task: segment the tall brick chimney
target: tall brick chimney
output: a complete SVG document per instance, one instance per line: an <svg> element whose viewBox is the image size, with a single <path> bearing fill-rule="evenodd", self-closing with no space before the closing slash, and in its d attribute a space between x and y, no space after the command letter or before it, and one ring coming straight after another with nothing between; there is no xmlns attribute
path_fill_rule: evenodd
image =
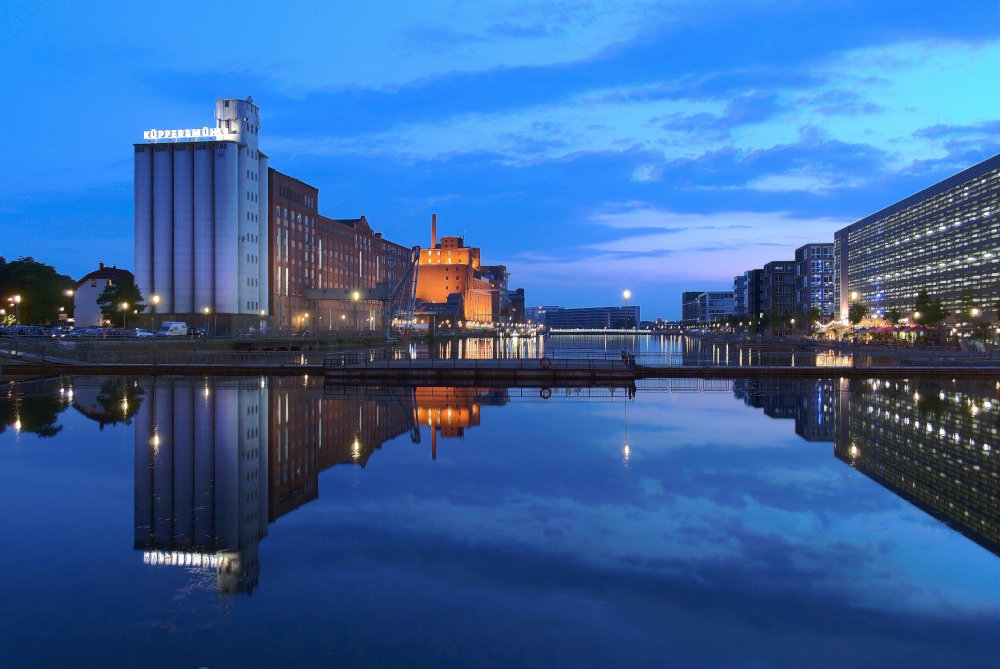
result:
<svg viewBox="0 0 1000 669"><path fill-rule="evenodd" d="M437 238L436 233L436 214L432 214L431 231L432 236L431 249L436 248L436 242Z"/></svg>

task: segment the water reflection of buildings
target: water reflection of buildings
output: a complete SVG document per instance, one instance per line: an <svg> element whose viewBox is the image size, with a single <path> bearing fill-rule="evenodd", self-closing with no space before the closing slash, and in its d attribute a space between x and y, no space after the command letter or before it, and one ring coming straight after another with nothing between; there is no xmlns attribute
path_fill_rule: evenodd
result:
<svg viewBox="0 0 1000 669"><path fill-rule="evenodd" d="M426 387L416 389L415 394L419 425L428 425L431 430L431 451L433 460L437 458L437 438L439 434L443 438L463 438L465 428L480 425L480 405L504 406L508 399L507 389L493 389L466 387L453 388L443 387Z"/></svg>
<svg viewBox="0 0 1000 669"><path fill-rule="evenodd" d="M143 551L144 562L151 565L177 565L213 573L216 590L221 593L251 592L259 582L258 544L268 533L269 523L319 497L318 472L344 463L364 467L373 453L386 442L408 432L413 441L420 442L420 425L429 425L432 433L432 457L436 457L436 437L461 437L465 428L479 425L480 404L505 404L507 391L477 388L314 388L295 378L255 379L197 379L173 378L147 383L144 400L135 418L135 549Z"/></svg>
<svg viewBox="0 0 1000 669"><path fill-rule="evenodd" d="M1000 554L1000 470L996 461L1000 413L989 389L976 382L945 383L890 381L842 381L839 393L839 413L835 435L835 456L870 478L994 553Z"/></svg>
<svg viewBox="0 0 1000 669"><path fill-rule="evenodd" d="M215 570L217 590L222 593L251 592L259 580L258 542L267 534L268 465L266 436L268 432L267 391L261 379L219 379L163 378L148 383L146 401L136 417L135 440L135 549L144 551L144 561L150 564L169 564Z"/></svg>
<svg viewBox="0 0 1000 669"><path fill-rule="evenodd" d="M795 420L795 433L809 441L828 442L834 440L834 419L836 408L836 390L839 382L828 379L764 379L743 379L734 381L734 395L749 406L762 409L766 415L773 418Z"/></svg>

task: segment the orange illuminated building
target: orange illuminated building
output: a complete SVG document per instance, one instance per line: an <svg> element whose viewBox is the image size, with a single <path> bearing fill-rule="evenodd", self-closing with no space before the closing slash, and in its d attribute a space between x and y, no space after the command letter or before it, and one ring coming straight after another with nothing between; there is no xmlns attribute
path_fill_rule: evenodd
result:
<svg viewBox="0 0 1000 669"><path fill-rule="evenodd" d="M461 295L465 320L480 323L489 323L493 321L491 283L484 279L480 270L480 248L464 246L464 238L453 236L443 236L438 244L436 232L436 217L432 217L432 248L421 249L416 294L418 302L446 304L450 295Z"/></svg>

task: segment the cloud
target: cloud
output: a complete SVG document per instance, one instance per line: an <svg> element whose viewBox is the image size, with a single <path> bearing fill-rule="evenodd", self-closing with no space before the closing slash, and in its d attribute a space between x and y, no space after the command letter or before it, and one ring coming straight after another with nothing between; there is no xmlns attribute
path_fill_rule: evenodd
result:
<svg viewBox="0 0 1000 669"><path fill-rule="evenodd" d="M523 106L494 111L479 109L412 122L401 120L393 128L369 133L302 139L284 136L279 143L281 150L329 155L351 154L410 161L439 160L462 154L476 154L504 164L525 166L540 162L570 160L588 153L631 153L643 155L630 172L633 183L650 184L660 180L665 166L681 161L697 162L726 151L756 173L729 185L770 192L800 191L818 195L880 179L885 172L902 172L959 151L963 156L991 145L985 110L993 108L988 88L977 85L1000 66L1000 41L974 45L953 41L921 41L850 50L819 58L799 68L800 76L792 77L782 70L738 70L694 76L686 75L638 85L589 86L581 81L577 89L548 100L535 98ZM757 170L759 156L799 148L801 165ZM955 128L974 129L974 139L960 140L932 130L936 118L956 119ZM868 169L858 171L836 163L861 157L869 159Z"/></svg>
<svg viewBox="0 0 1000 669"><path fill-rule="evenodd" d="M552 282L602 283L620 281L623 275L634 281L665 284L696 282L722 287L730 285L734 275L776 259L793 258L795 248L806 243L832 239L834 231L850 224L854 220L829 217L804 217L785 212L732 211L707 214L674 212L640 202L607 205L587 218L592 225L628 233L609 240L567 250L558 257L536 260L523 257L509 262L521 282L525 277Z"/></svg>

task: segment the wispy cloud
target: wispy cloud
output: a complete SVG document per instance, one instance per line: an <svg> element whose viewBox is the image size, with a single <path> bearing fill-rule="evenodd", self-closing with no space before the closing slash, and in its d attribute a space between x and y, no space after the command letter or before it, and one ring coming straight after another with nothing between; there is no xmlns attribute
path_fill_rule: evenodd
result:
<svg viewBox="0 0 1000 669"><path fill-rule="evenodd" d="M807 151L809 160L823 160L831 147L850 146L881 155L880 169L861 175L828 163L821 172L797 170L759 172L741 183L747 188L772 192L802 191L823 194L879 177L882 171L901 171L930 159L989 142L983 111L992 92L984 89L982 104L966 104L970 92L1000 68L1000 41L983 44L932 41L904 43L854 50L823 58L802 69L809 75L792 80L777 71L773 83L755 73L741 72L720 91L705 85L716 76L677 79L633 87L616 86L581 90L560 99L497 112L475 111L413 123L402 122L390 130L358 135L282 139L279 146L288 151L392 157L401 160L435 160L472 152L511 165L568 159L589 152L644 152L644 160L635 166L631 179L639 183L656 182L664 165L680 160L694 160L728 149L751 164L759 153L795 145ZM944 133L927 131L938 118L956 119L954 127L983 129L964 136L962 147Z"/></svg>
<svg viewBox="0 0 1000 669"><path fill-rule="evenodd" d="M736 211L707 214L674 212L640 202L610 204L588 217L591 224L626 233L611 240L577 247L556 258L524 258L510 262L520 276L528 276L555 282L583 282L597 284L619 281L624 275L638 282L668 284L702 282L708 287L730 285L734 275L776 259L792 259L794 249L806 243L831 239L835 230L850 224L853 220L828 217L804 217L785 212Z"/></svg>

